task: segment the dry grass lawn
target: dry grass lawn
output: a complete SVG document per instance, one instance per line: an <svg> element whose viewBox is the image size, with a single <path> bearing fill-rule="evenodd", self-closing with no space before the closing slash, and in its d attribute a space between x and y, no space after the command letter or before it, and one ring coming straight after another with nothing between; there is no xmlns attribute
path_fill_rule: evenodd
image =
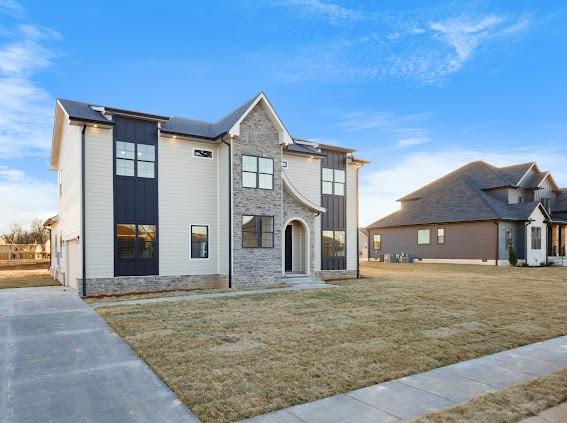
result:
<svg viewBox="0 0 567 423"><path fill-rule="evenodd" d="M340 288L334 289L278 293L222 299L107 308L97 310L204 422L225 422L244 418L464 360L566 334L567 268L505 268L451 265L388 265L371 263L363 266L364 280L343 281Z"/></svg>
<svg viewBox="0 0 567 423"><path fill-rule="evenodd" d="M46 286L55 286L59 285L59 282L55 280L49 275L48 270L44 268L45 269L17 270L0 270L0 289L11 288L33 287Z"/></svg>
<svg viewBox="0 0 567 423"><path fill-rule="evenodd" d="M541 412L567 401L567 368L547 376L532 381L510 387L500 392L487 394L457 406L438 412L430 414L422 419L418 419L413 423L508 423L517 422L525 418L537 415Z"/></svg>

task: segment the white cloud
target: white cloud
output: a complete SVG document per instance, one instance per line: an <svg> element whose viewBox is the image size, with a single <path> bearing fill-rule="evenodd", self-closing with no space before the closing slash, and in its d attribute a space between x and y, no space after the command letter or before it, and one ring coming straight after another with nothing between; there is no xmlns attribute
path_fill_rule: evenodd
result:
<svg viewBox="0 0 567 423"><path fill-rule="evenodd" d="M391 166L387 166L387 162L381 161L382 170L362 170L360 184L360 223L364 226L400 208L397 199L472 161L483 160L496 166L503 166L531 161L536 161L541 170L550 170L559 186L567 186L567 171L563 165L567 160L565 152L557 149L541 147L536 151L530 148L524 148L505 150L470 150L457 148L440 151L410 153L398 159Z"/></svg>
<svg viewBox="0 0 567 423"><path fill-rule="evenodd" d="M27 225L35 218L40 218L45 219L55 214L56 206L55 202L56 196L56 188L55 184L36 180L27 177L23 171L18 169L12 169L5 166L0 166L0 198L2 198L2 207L0 207L0 233L5 231L10 223L19 223Z"/></svg>
<svg viewBox="0 0 567 423"><path fill-rule="evenodd" d="M321 18L333 24L340 24L355 21L361 19L363 15L361 12L356 10L347 8L335 3L319 0L283 0L279 3L295 7L306 15Z"/></svg>
<svg viewBox="0 0 567 423"><path fill-rule="evenodd" d="M14 0L0 0L0 13L3 13L11 16L18 17L22 16L24 12L24 10L20 3Z"/></svg>

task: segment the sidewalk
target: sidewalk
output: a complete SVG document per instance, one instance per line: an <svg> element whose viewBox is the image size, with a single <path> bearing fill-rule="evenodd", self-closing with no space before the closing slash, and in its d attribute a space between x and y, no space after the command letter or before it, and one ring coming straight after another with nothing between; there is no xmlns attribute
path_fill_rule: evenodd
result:
<svg viewBox="0 0 567 423"><path fill-rule="evenodd" d="M242 421L249 423L333 423L364 422L385 423L412 420L434 411L449 407L489 392L501 390L511 385L537 378L567 367L567 336L561 337L455 364L349 392L309 403L291 407ZM546 420L537 420L533 422L546 422Z"/></svg>

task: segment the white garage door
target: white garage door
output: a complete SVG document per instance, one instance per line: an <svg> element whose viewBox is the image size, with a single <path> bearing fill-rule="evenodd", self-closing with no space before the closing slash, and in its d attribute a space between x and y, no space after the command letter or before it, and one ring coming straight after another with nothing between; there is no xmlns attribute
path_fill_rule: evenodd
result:
<svg viewBox="0 0 567 423"><path fill-rule="evenodd" d="M78 240L71 240L67 242L67 275L66 279L67 285L77 290L77 280L80 276L79 253L79 244Z"/></svg>

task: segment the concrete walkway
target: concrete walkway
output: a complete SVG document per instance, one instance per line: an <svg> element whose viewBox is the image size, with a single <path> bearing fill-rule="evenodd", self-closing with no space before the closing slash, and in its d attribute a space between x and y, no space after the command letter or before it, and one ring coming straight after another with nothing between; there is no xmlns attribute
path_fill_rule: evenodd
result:
<svg viewBox="0 0 567 423"><path fill-rule="evenodd" d="M567 402L560 405L552 408L551 408L540 413L539 415L525 419L520 421L520 423L563 423L567 422Z"/></svg>
<svg viewBox="0 0 567 423"><path fill-rule="evenodd" d="M59 287L0 289L0 423L46 422L98 422L196 422L200 421L176 398L173 393L108 325L99 317L95 311L81 300L74 291L65 291Z"/></svg>
<svg viewBox="0 0 567 423"><path fill-rule="evenodd" d="M452 406L489 392L500 390L512 385L534 379L567 367L567 336L562 337L467 361L360 389L309 403L291 407L271 413L246 420L247 423L274 423L279 422L294 423L360 423L371 422L376 423L412 420L428 413Z"/></svg>
<svg viewBox="0 0 567 423"><path fill-rule="evenodd" d="M206 299L210 299L227 298L244 296L282 292L297 291L313 289L320 289L335 288L339 285L334 285L322 283L311 283L307 284L301 284L280 288L270 288L250 290L239 290L227 292L204 294L191 294L175 296L168 296L152 298L117 301L111 301L91 303L91 307L95 308L132 305L140 305L166 302L189 301L196 301Z"/></svg>

